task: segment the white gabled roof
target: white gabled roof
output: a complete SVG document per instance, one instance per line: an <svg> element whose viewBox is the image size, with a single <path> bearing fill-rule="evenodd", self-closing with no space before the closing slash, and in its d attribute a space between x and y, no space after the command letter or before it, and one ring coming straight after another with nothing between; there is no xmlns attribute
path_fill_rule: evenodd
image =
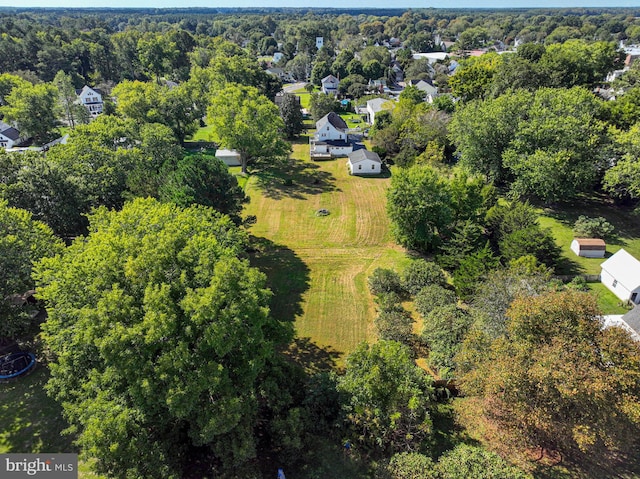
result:
<svg viewBox="0 0 640 479"><path fill-rule="evenodd" d="M621 249L601 264L602 269L608 272L612 277L631 291L639 287L640 287L640 261L627 252L623 249Z"/></svg>

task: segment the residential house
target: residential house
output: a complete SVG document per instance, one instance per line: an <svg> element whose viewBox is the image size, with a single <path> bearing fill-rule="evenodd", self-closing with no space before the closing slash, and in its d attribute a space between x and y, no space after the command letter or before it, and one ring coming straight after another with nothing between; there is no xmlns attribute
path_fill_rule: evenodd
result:
<svg viewBox="0 0 640 479"><path fill-rule="evenodd" d="M438 94L438 88L433 85L430 81L424 80L411 80L410 83L411 85L416 87L419 90L424 93L426 102L432 103L435 98Z"/></svg>
<svg viewBox="0 0 640 479"><path fill-rule="evenodd" d="M103 104L102 93L99 89L94 89L86 85L81 89L77 89L76 94L78 98L77 102L86 107L92 117L95 118L103 112Z"/></svg>
<svg viewBox="0 0 640 479"><path fill-rule="evenodd" d="M282 103L284 98L285 93L286 92L282 91L278 93L277 93L274 99L274 103L279 107ZM293 97L298 106L300 106L301 105L300 96L293 94L288 94Z"/></svg>
<svg viewBox="0 0 640 479"><path fill-rule="evenodd" d="M324 45L324 38L322 37L316 37L315 39L316 47L319 51Z"/></svg>
<svg viewBox="0 0 640 479"><path fill-rule="evenodd" d="M335 112L331 112L316 122L316 131L310 141L310 153L311 159L320 160L346 156L353 151L353 147L348 138L347 129L347 125L343 119Z"/></svg>
<svg viewBox="0 0 640 479"><path fill-rule="evenodd" d="M338 92L339 81L334 75L329 75L321 80L321 89L323 93L328 94L332 94L336 95Z"/></svg>
<svg viewBox="0 0 640 479"><path fill-rule="evenodd" d="M430 52L426 53L413 53L413 60L423 59L423 58L427 59L430 64L434 64L438 61L443 61L448 58L448 54L445 52Z"/></svg>
<svg viewBox="0 0 640 479"><path fill-rule="evenodd" d="M272 67L265 70L267 74L268 73L277 77L284 82L292 82L293 80L292 75L281 68L277 67Z"/></svg>
<svg viewBox="0 0 640 479"><path fill-rule="evenodd" d="M602 283L616 295L619 299L636 304L640 303L640 262L624 249L621 249L601 264L602 271L600 277Z"/></svg>
<svg viewBox="0 0 640 479"><path fill-rule="evenodd" d="M624 324L620 325L631 334L631 337L637 341L640 341L640 307L637 306L625 314L620 318Z"/></svg>
<svg viewBox="0 0 640 479"><path fill-rule="evenodd" d="M375 115L380 112L386 110L392 110L394 106L393 102L387 99L383 98L375 98L371 100L368 100L366 105L367 117L367 122L372 125L375 123Z"/></svg>
<svg viewBox="0 0 640 479"><path fill-rule="evenodd" d="M377 153L364 149L359 149L349 154L349 159L347 163L350 175L376 175L381 173L382 161Z"/></svg>
<svg viewBox="0 0 640 479"><path fill-rule="evenodd" d="M0 147L7 149L9 149L22 143L23 139L17 129L3 122L0 122Z"/></svg>
<svg viewBox="0 0 640 479"><path fill-rule="evenodd" d="M606 251L606 244L604 240L591 238L587 239L583 238L575 238L572 242L570 248L576 255L591 258L604 258Z"/></svg>

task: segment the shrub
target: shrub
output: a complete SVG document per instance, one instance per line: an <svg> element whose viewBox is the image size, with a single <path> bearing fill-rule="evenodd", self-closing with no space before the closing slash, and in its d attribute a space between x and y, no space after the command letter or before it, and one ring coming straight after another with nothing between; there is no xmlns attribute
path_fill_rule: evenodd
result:
<svg viewBox="0 0 640 479"><path fill-rule="evenodd" d="M438 284L433 284L425 287L417 294L414 301L415 305L415 308L422 317L426 317L433 309L457 303L457 298L454 292Z"/></svg>
<svg viewBox="0 0 640 479"><path fill-rule="evenodd" d="M376 268L368 279L369 288L372 294L377 295L388 293L393 293L400 294L403 290L399 275L393 270L381 268Z"/></svg>
<svg viewBox="0 0 640 479"><path fill-rule="evenodd" d="M420 290L429 285L434 284L442 285L446 284L445 277L440 266L433 262L428 262L424 260L414 260L407 268L404 272L402 279L402 285L405 291L412 295L416 295Z"/></svg>
<svg viewBox="0 0 640 479"><path fill-rule="evenodd" d="M615 228L603 217L592 218L582 215L576 220L573 229L574 232L577 237L606 239L612 236Z"/></svg>

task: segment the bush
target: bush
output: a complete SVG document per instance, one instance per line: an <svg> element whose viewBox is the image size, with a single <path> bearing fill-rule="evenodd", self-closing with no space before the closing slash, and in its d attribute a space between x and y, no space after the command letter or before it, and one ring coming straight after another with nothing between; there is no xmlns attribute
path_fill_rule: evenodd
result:
<svg viewBox="0 0 640 479"><path fill-rule="evenodd" d="M606 239L612 236L615 228L603 217L592 218L582 215L575 222L573 229L576 237L593 238L597 238Z"/></svg>
<svg viewBox="0 0 640 479"><path fill-rule="evenodd" d="M396 341L405 344L410 345L413 338L413 320L410 314L400 306L401 309L385 310L380 311L375 321L375 325L378 331L380 339Z"/></svg>
<svg viewBox="0 0 640 479"><path fill-rule="evenodd" d="M404 272L402 279L402 285L405 291L412 295L416 295L420 290L429 285L434 284L442 285L446 284L445 277L441 268L437 263L420 260L414 260L407 268Z"/></svg>
<svg viewBox="0 0 640 479"><path fill-rule="evenodd" d="M424 319L433 309L457 303L457 298L454 292L438 284L433 284L425 287L417 294L414 301L415 305L415 308Z"/></svg>
<svg viewBox="0 0 640 479"><path fill-rule="evenodd" d="M387 467L387 477L391 479L437 479L436 467L432 459L422 454L416 453L410 453L405 452L396 454L391 458Z"/></svg>
<svg viewBox="0 0 640 479"><path fill-rule="evenodd" d="M485 449L464 444L460 444L455 448L445 453L440 459L437 466L440 479L494 479L498 478L503 479L532 479L531 476L518 468L509 464L498 455Z"/></svg>
<svg viewBox="0 0 640 479"><path fill-rule="evenodd" d="M401 294L403 290L399 275L393 270L381 268L376 268L368 279L369 288L372 294L377 295L392 293Z"/></svg>

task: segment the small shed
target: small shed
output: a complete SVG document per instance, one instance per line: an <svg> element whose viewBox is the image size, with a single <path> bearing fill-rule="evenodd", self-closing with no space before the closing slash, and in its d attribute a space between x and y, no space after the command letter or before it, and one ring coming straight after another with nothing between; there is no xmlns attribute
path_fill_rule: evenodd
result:
<svg viewBox="0 0 640 479"><path fill-rule="evenodd" d="M605 240L593 238L575 238L572 242L570 248L576 255L589 258L605 258L606 246Z"/></svg>
<svg viewBox="0 0 640 479"><path fill-rule="evenodd" d="M241 166L241 157L240 153L235 150L224 149L220 149L216 151L215 157L223 161L227 166Z"/></svg>
<svg viewBox="0 0 640 479"><path fill-rule="evenodd" d="M619 299L636 304L640 303L640 262L634 257L623 249L621 249L601 264L601 282L616 295Z"/></svg>
<svg viewBox="0 0 640 479"><path fill-rule="evenodd" d="M348 168L351 175L376 175L381 173L382 162L377 153L364 149L359 149L349 154L349 159L347 163Z"/></svg>

